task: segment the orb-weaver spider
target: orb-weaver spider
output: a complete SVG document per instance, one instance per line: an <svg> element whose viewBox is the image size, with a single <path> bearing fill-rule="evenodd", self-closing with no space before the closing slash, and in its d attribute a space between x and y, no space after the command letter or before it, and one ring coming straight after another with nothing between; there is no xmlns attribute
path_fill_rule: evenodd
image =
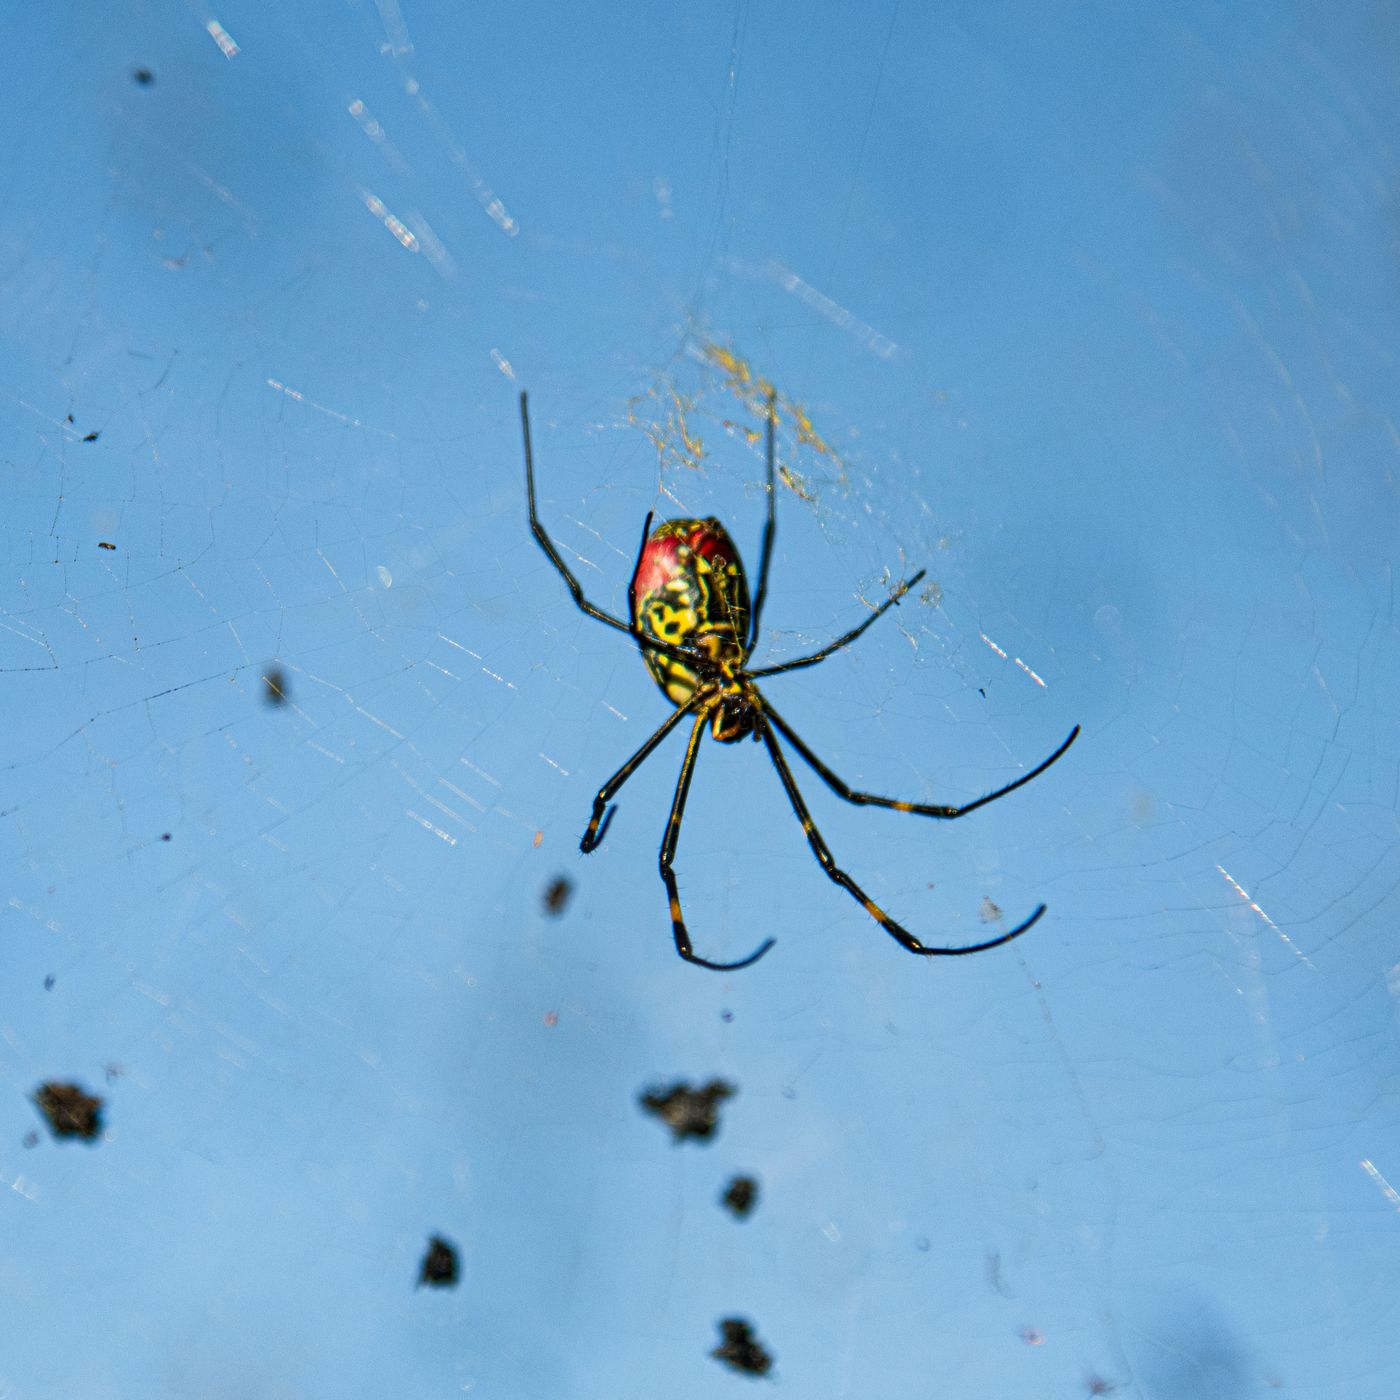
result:
<svg viewBox="0 0 1400 1400"><path fill-rule="evenodd" d="M1057 761L1077 738L1078 725L1045 761L1013 782L960 806L910 803L852 789L821 761L761 694L755 680L815 665L854 641L925 576L923 569L902 583L861 623L811 655L754 670L749 667L766 595L775 526L775 393L768 394L766 440L767 515L762 537L757 588L751 609L745 575L734 543L718 519L672 519L651 530L652 512L645 518L638 558L628 587L628 623L591 604L542 525L537 512L527 395L520 396L530 526L534 537L565 582L579 610L631 637L658 685L676 709L598 791L580 849L587 854L600 846L616 808L609 805L626 781L686 716L694 717L659 855L660 873L667 890L675 944L682 959L714 971L732 971L754 964L774 943L769 937L748 957L733 963L714 962L695 954L684 922L673 865L685 804L706 723L717 742L732 743L750 736L764 743L814 855L829 879L847 890L883 928L909 952L927 956L962 956L992 949L1023 935L1046 911L1044 903L1008 933L980 943L958 947L926 946L888 915L836 863L812 819L776 738L780 733L831 790L846 802L945 819L961 817L1027 784Z"/></svg>

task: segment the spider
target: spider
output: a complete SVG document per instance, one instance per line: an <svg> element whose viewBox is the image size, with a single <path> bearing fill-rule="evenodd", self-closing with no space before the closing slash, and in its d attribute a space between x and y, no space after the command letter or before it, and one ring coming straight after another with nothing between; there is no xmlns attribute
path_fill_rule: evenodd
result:
<svg viewBox="0 0 1400 1400"><path fill-rule="evenodd" d="M717 972L750 967L774 945L769 937L750 956L735 962L716 962L695 954L684 920L673 866L687 797L706 725L717 742L734 743L749 737L764 744L814 856L829 879L843 888L908 952L925 956L962 956L994 949L1024 934L1047 910L1043 903L1010 932L984 942L958 947L926 946L879 907L850 876L840 869L811 817L778 741L779 733L838 797L857 806L874 806L941 819L959 818L1029 783L1061 758L1080 733L1077 724L1060 746L1034 769L1004 786L961 805L920 804L853 790L818 757L758 690L757 680L816 665L853 642L925 576L923 569L902 583L861 623L810 655L757 669L750 667L766 596L775 527L775 393L769 391L766 416L766 513L756 591L752 603L736 546L718 519L670 519L652 529L653 512L645 518L637 561L628 588L628 622L591 603L541 523L537 511L527 394L520 395L529 521L534 538L564 580L578 609L628 636L639 650L653 678L675 709L598 791L580 846L585 855L601 845L616 809L611 801L629 778L685 718L693 720L659 854L659 871L666 888L676 950L685 961Z"/></svg>

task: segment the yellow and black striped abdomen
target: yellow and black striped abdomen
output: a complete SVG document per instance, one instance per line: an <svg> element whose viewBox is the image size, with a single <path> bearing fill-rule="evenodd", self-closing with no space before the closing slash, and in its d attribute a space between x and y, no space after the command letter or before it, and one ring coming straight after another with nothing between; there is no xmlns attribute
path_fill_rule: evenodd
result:
<svg viewBox="0 0 1400 1400"><path fill-rule="evenodd" d="M718 519L671 519L654 528L643 548L633 583L634 621L643 639L650 638L697 650L718 670L742 665L750 614L747 584L736 546ZM694 696L704 668L644 646L643 655L654 679L673 704L680 706Z"/></svg>

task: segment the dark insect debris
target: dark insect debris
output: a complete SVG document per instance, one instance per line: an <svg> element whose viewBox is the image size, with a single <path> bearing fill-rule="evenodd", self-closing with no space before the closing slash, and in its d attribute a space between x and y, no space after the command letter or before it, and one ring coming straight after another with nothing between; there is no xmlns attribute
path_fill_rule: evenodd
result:
<svg viewBox="0 0 1400 1400"><path fill-rule="evenodd" d="M81 440L84 443L92 443L98 441L100 437L100 430L95 430L84 435Z"/></svg>
<svg viewBox="0 0 1400 1400"><path fill-rule="evenodd" d="M659 1118L670 1127L675 1142L691 1138L708 1141L718 1129L718 1105L738 1092L735 1087L719 1079L714 1079L701 1088L693 1090L687 1082L679 1081L668 1088L652 1087L639 1096L639 1101L644 1110Z"/></svg>
<svg viewBox="0 0 1400 1400"><path fill-rule="evenodd" d="M86 1093L79 1085L48 1082L39 1087L33 1101L47 1120L53 1135L58 1138L80 1138L91 1141L101 1136L103 1099Z"/></svg>
<svg viewBox="0 0 1400 1400"><path fill-rule="evenodd" d="M561 874L552 879L546 887L543 894L543 904L545 912L550 916L557 917L563 913L571 898L574 886L571 880Z"/></svg>
<svg viewBox="0 0 1400 1400"><path fill-rule="evenodd" d="M745 1219L752 1211L757 1203L758 1195L758 1183L754 1178L746 1176L736 1176L731 1179L725 1192L721 1198L721 1203L738 1219Z"/></svg>
<svg viewBox="0 0 1400 1400"><path fill-rule="evenodd" d="M264 697L267 703L272 706L279 706L286 703L288 696L288 686L284 672L279 667L270 667L263 673Z"/></svg>
<svg viewBox="0 0 1400 1400"><path fill-rule="evenodd" d="M723 1338L721 1344L712 1351L710 1355L735 1370L754 1377L766 1375L773 1365L773 1357L764 1349L755 1336L751 1326L746 1320L738 1318L725 1318L719 1324Z"/></svg>
<svg viewBox="0 0 1400 1400"><path fill-rule="evenodd" d="M99 541L99 548L111 551L115 551L117 547L114 543L103 541Z"/></svg>
<svg viewBox="0 0 1400 1400"><path fill-rule="evenodd" d="M153 84L154 80L154 75L149 69L142 67L138 67L132 71L132 78L135 83L141 86L149 86Z"/></svg>
<svg viewBox="0 0 1400 1400"><path fill-rule="evenodd" d="M442 1287L454 1287L458 1281L458 1255L454 1245L442 1237L435 1235L430 1238L428 1248L423 1258L420 1269L419 1286Z"/></svg>

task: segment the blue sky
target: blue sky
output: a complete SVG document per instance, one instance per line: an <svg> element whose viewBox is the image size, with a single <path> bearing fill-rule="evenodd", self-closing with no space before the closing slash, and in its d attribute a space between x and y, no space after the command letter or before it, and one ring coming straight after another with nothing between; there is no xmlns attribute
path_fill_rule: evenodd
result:
<svg viewBox="0 0 1400 1400"><path fill-rule="evenodd" d="M1399 1377L1395 1000L1400 983L1395 694L1397 29L1390 8L1283 5L484 7L310 3L292 7L141 4L82 32L60 10L0 19L15 64L1 101L13 150L0 212L0 449L8 500L0 594L0 858L7 995L0 1013L6 1310L0 1396L727 1395L749 1383L710 1360L721 1317L748 1317L792 1395L1073 1397L1100 1381L1149 1400L1394 1395ZM669 711L626 639L580 615L526 529L517 394L530 390L542 515L592 597L619 611L646 512L722 517L752 568L763 514L761 442L706 346L737 354L784 397L778 534L758 664L800 655L854 625L900 576L928 579L851 651L766 685L781 714L851 784L923 802L958 802L1014 779L1082 724L1078 745L1032 785L956 824L851 808L794 770L839 863L927 943L973 943L1048 905L1026 938L982 957L922 962L900 950L816 867L761 746L703 747L676 863L697 949L720 959L778 940L761 965L720 977L676 959L655 858L684 744L675 735L627 785L603 848L577 852L594 791ZM652 1083L732 1081L714 1141L676 1144L635 1102ZM53 1142L30 1099L47 1080L78 1081L108 1100L100 1143ZM456 1290L413 1287L431 1234L460 1247ZM755 1215L737 1223L716 1202L735 1171L762 1183ZM560 873L575 889L558 918L541 901ZM289 703L265 703L274 665Z"/></svg>

